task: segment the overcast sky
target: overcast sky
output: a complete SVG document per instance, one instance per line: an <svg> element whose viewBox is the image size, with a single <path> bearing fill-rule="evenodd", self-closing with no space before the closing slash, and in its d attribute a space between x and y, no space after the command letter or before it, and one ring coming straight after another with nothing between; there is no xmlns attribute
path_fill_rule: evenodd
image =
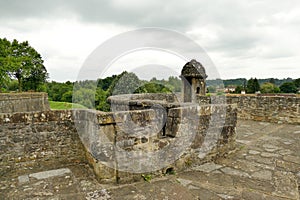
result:
<svg viewBox="0 0 300 200"><path fill-rule="evenodd" d="M272 77L281 78L300 78L300 4L299 0L188 0L171 0L167 1L155 0L144 1L140 0L46 0L41 1L35 0L0 0L0 37L22 41L28 40L31 45L42 55L51 80L61 81L76 80L79 70L90 53L105 41L121 33L144 27L159 27L174 30L184 34L195 41L204 49L215 65L221 78L268 78ZM169 64L163 63L163 65L174 65L174 74L179 73L184 61L179 59L171 59L172 55L167 56L163 54L144 52L145 63L138 63L134 60L137 56L129 55L114 63L119 65L108 73L120 73L125 70L139 72L146 72L143 70L129 68L139 64L145 70L151 64L155 64L154 71L161 66L163 58L172 60Z"/></svg>

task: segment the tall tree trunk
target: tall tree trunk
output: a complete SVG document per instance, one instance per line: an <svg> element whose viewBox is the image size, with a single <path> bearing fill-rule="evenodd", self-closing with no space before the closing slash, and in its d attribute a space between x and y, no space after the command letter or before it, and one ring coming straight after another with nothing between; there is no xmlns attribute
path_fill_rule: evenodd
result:
<svg viewBox="0 0 300 200"><path fill-rule="evenodd" d="M18 78L18 82L19 92L22 92L22 85L21 78Z"/></svg>
<svg viewBox="0 0 300 200"><path fill-rule="evenodd" d="M21 71L22 70L18 69L15 74L15 76L17 79L18 80L19 92L22 92L22 83L21 78L22 80Z"/></svg>

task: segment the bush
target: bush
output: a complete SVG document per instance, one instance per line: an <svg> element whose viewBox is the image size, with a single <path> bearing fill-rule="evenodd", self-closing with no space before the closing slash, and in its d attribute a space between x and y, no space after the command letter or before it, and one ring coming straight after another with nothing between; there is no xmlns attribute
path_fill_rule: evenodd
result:
<svg viewBox="0 0 300 200"><path fill-rule="evenodd" d="M262 83L261 89L261 93L279 93L280 91L280 89L273 84L268 82L267 82L263 84Z"/></svg>
<svg viewBox="0 0 300 200"><path fill-rule="evenodd" d="M297 93L298 90L294 82L285 82L287 83L283 83L280 87L280 90L285 93Z"/></svg>

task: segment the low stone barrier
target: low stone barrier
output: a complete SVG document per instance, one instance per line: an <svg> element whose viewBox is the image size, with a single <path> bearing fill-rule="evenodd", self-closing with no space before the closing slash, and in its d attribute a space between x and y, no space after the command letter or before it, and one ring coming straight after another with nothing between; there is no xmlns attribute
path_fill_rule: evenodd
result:
<svg viewBox="0 0 300 200"><path fill-rule="evenodd" d="M43 111L50 110L49 102L48 101L48 97L47 93L41 93L35 92L33 93L0 93L0 113L7 113L26 112L30 112Z"/></svg>
<svg viewBox="0 0 300 200"><path fill-rule="evenodd" d="M294 95L276 96L249 95L248 95L228 95L224 96L213 96L209 97L205 96L198 96L197 101L199 105L212 104L215 102L223 101L227 104L236 104L237 108L238 119L249 120L261 121L277 123L300 124L300 98Z"/></svg>
<svg viewBox="0 0 300 200"><path fill-rule="evenodd" d="M238 116L239 119L253 120L258 121L263 121L277 123L300 124L300 97L280 96L227 96L226 99L229 104L237 104Z"/></svg>
<svg viewBox="0 0 300 200"><path fill-rule="evenodd" d="M235 148L236 109L230 106L214 105L198 106L190 106L170 109L167 113L160 110L138 110L109 113L91 110L47 111L35 112L0 114L1 169L2 174L11 173L15 170L20 174L26 174L29 167L34 168L39 172L39 168L50 169L58 163L66 165L76 162L90 164L101 182L114 182L123 183L141 180L146 168L156 170L148 170L153 176L181 170L207 161L227 153Z"/></svg>
<svg viewBox="0 0 300 200"><path fill-rule="evenodd" d="M13 113L6 114L0 113L0 176L17 176L30 173L54 169L58 167L67 166L76 163L87 163L85 149L80 140L74 125L71 111L43 111L39 112Z"/></svg>

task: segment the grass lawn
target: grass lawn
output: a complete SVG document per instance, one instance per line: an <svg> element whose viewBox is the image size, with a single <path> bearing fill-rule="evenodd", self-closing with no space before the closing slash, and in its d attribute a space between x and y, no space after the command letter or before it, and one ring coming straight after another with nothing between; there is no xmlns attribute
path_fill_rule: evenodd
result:
<svg viewBox="0 0 300 200"><path fill-rule="evenodd" d="M63 110L77 108L84 108L82 109L86 108L85 106L78 104L71 103L65 102L59 102L53 101L49 101L50 107L53 110Z"/></svg>

